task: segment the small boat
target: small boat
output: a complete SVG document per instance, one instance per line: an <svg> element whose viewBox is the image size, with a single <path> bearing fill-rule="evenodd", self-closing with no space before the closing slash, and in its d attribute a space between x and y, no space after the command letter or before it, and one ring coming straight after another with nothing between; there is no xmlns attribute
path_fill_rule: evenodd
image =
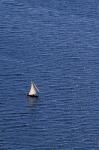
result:
<svg viewBox="0 0 99 150"><path fill-rule="evenodd" d="M33 97L38 97L39 90L35 84L36 83L31 82L31 86L30 90L28 94L28 96Z"/></svg>

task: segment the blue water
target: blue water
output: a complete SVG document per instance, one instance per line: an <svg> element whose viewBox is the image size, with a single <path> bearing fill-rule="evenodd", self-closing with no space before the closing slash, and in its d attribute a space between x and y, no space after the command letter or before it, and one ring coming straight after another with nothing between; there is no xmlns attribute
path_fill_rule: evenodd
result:
<svg viewBox="0 0 99 150"><path fill-rule="evenodd" d="M51 1L45 0L0 0L0 150L99 150L99 1L97 0L49 0ZM26 95L29 90L31 80L35 81L40 91L39 99L36 99L27 97Z"/></svg>

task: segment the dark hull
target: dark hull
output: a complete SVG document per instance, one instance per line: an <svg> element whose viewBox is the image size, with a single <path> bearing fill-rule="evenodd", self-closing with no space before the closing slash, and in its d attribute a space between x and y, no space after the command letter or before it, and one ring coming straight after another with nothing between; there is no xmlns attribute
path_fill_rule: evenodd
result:
<svg viewBox="0 0 99 150"><path fill-rule="evenodd" d="M27 94L27 96L32 97L38 97L38 95L31 95Z"/></svg>

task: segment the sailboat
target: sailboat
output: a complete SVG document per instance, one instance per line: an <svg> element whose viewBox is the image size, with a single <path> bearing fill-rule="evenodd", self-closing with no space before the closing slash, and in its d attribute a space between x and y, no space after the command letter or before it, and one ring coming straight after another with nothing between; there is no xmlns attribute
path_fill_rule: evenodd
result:
<svg viewBox="0 0 99 150"><path fill-rule="evenodd" d="M31 82L31 86L30 90L28 94L28 96L34 97L38 97L39 90L35 84L36 83Z"/></svg>

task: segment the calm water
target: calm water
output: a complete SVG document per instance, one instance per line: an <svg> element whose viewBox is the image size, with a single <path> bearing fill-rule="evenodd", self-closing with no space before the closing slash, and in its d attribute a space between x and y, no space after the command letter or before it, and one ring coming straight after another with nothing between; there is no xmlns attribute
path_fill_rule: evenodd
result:
<svg viewBox="0 0 99 150"><path fill-rule="evenodd" d="M0 150L99 150L99 1L97 0L49 0L51 1L45 0L0 0ZM40 91L40 95L38 99L28 98L26 95L30 87L30 82L31 80L35 81Z"/></svg>

